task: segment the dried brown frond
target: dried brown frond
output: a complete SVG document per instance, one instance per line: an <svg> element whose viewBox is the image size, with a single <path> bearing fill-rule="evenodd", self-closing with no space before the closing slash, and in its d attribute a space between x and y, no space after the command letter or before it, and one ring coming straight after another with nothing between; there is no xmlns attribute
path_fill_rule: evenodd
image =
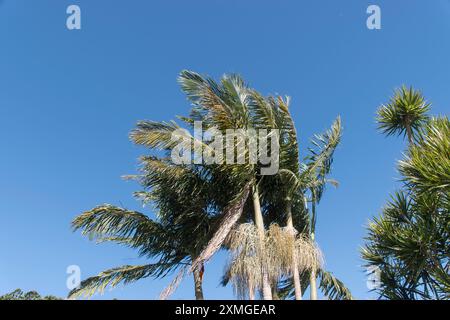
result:
<svg viewBox="0 0 450 320"><path fill-rule="evenodd" d="M305 236L301 235L297 237L295 245L297 253L297 257L298 265L300 271L313 270L317 270L322 268L323 264L323 256L321 251L316 243L315 243Z"/></svg>

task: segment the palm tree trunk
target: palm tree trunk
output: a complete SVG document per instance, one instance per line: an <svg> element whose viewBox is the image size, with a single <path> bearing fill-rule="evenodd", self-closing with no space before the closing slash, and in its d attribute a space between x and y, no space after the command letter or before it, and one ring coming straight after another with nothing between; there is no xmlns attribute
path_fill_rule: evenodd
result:
<svg viewBox="0 0 450 320"><path fill-rule="evenodd" d="M310 299L313 300L317 300L317 293L316 274L316 270L313 268L310 273ZM311 239L314 243L315 234L313 233L315 232L311 233Z"/></svg>
<svg viewBox="0 0 450 320"><path fill-rule="evenodd" d="M196 300L204 300L202 285L203 279L203 263L200 270L197 268L193 273L195 288L195 296Z"/></svg>
<svg viewBox="0 0 450 320"><path fill-rule="evenodd" d="M239 200L234 202L231 206L227 206L224 211L222 221L219 227L204 249L201 252L192 263L191 267L188 271L193 272L197 268L204 262L208 260L219 250L230 231L236 223L242 214L244 206L250 191L251 184L250 182L246 184Z"/></svg>
<svg viewBox="0 0 450 320"><path fill-rule="evenodd" d="M292 249L292 256L293 260L292 265L293 280L294 284L295 298L297 300L302 300L302 292L299 272L297 256L297 252L295 248L295 244L294 242ZM288 232L292 232L293 237L297 236L293 224L292 209L292 205L290 201L289 202L287 206L287 224Z"/></svg>
<svg viewBox="0 0 450 320"><path fill-rule="evenodd" d="M314 242L315 240L315 233L316 213L316 198L314 190L312 192L312 207L311 205L312 212L312 216L311 235L310 233L311 241ZM313 268L310 273L310 299L313 300L317 300L317 293L316 274L316 270Z"/></svg>
<svg viewBox="0 0 450 320"><path fill-rule="evenodd" d="M249 282L248 285L248 290L249 300L255 300L255 290L252 284L252 283Z"/></svg>
<svg viewBox="0 0 450 320"><path fill-rule="evenodd" d="M413 143L412 132L411 126L409 122L409 120L407 120L405 125L408 139L410 145L414 144Z"/></svg>
<svg viewBox="0 0 450 320"><path fill-rule="evenodd" d="M264 246L265 229L263 221L263 218L261 210L259 195L258 186L255 184L253 187L253 193L252 191L253 200L255 224L258 230L259 234L260 246ZM264 265L261 265L263 281L262 287L263 297L264 300L272 300L272 294L268 274L266 270Z"/></svg>

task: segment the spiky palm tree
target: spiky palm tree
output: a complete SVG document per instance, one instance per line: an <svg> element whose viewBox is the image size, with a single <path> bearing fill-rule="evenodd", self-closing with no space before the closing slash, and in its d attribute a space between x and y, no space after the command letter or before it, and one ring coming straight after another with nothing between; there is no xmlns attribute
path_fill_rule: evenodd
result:
<svg viewBox="0 0 450 320"><path fill-rule="evenodd" d="M425 124L426 114L422 114L422 119L415 127L405 158L398 165L403 183L403 190L396 192L383 210L381 216L372 220L369 225L366 245L362 250L362 256L367 262L367 266L377 271L379 283L374 290L378 292L381 298L392 299L450 299L450 254L448 242L450 231L450 123L447 117L432 118Z"/></svg>
<svg viewBox="0 0 450 320"><path fill-rule="evenodd" d="M413 143L414 139L418 131L428 119L426 114L429 110L431 105L424 98L421 92L410 87L402 86L401 88L395 91L389 102L381 106L377 112L377 116L376 120L381 131L387 135L391 135L395 134L400 135L406 135L408 139L409 143Z"/></svg>

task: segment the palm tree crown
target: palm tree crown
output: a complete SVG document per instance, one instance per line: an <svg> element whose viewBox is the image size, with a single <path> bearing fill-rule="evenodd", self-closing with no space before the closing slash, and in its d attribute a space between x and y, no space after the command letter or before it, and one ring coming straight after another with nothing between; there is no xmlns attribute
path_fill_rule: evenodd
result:
<svg viewBox="0 0 450 320"><path fill-rule="evenodd" d="M420 91L415 90L411 87L402 86L399 90L396 90L388 103L383 105L378 109L376 119L379 129L384 133L388 135L406 135L410 143L412 142L417 132L427 120L428 118L426 114L429 110L431 105L424 98Z"/></svg>

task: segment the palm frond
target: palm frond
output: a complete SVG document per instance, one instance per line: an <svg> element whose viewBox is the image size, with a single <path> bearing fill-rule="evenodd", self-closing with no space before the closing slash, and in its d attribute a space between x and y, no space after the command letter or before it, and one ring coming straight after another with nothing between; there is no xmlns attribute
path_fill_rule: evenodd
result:
<svg viewBox="0 0 450 320"><path fill-rule="evenodd" d="M446 117L431 119L419 136L417 143L410 146L405 159L399 161L399 172L404 176L404 181L423 193L427 193L439 191L450 196L450 120Z"/></svg>
<svg viewBox="0 0 450 320"><path fill-rule="evenodd" d="M78 216L73 220L72 225L74 231L78 230L82 230L82 234L88 236L91 240L95 240L98 242L113 241L139 250L140 255L149 257L162 256L162 261L168 264L178 262L184 259L183 252L180 251L179 240L176 234L170 231L170 228L150 219L144 214L106 204L97 207ZM162 272L159 276L163 275L166 272ZM171 270L167 268L167 273Z"/></svg>
<svg viewBox="0 0 450 320"><path fill-rule="evenodd" d="M164 265L156 264L149 264L147 265L141 265L135 266L127 265L111 269L104 271L97 275L83 280L78 288L74 289L69 293L68 298L72 299L83 296L88 298L98 292L98 293L102 294L107 287L113 288L120 283L127 284L153 275L158 270L165 267Z"/></svg>
<svg viewBox="0 0 450 320"><path fill-rule="evenodd" d="M352 300L353 298L349 290L345 286L342 281L338 279L331 273L323 270L319 270L318 275L320 278L319 288L323 291L324 295L328 297L328 299L333 300Z"/></svg>

